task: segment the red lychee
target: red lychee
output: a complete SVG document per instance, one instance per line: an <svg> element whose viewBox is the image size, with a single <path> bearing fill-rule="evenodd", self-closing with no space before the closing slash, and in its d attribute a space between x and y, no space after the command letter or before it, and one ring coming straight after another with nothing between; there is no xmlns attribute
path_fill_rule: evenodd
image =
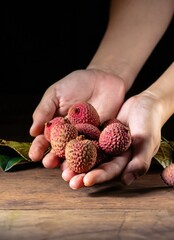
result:
<svg viewBox="0 0 174 240"><path fill-rule="evenodd" d="M97 156L97 151L95 145L93 144L91 140L85 139L84 136L78 136L77 138L70 141L66 144L65 153L65 157L67 161L68 167L73 171L77 173L84 173L89 171L95 164Z"/></svg>
<svg viewBox="0 0 174 240"><path fill-rule="evenodd" d="M72 124L74 125L80 123L88 123L93 125L97 127L98 127L100 123L100 119L98 114L96 110L90 103L84 102L79 102L81 103L76 103L69 108L68 112L67 117L71 123Z"/></svg>
<svg viewBox="0 0 174 240"><path fill-rule="evenodd" d="M65 149L67 142L68 142L73 139L74 139L78 136L78 132L74 125L67 123L63 123L65 124L57 125L53 126L50 133L50 141L52 149L58 157L63 158L65 157Z"/></svg>
<svg viewBox="0 0 174 240"><path fill-rule="evenodd" d="M118 119L114 118L110 118L112 119L106 120L106 121L102 123L102 129L103 129L109 125L109 124L114 123L121 123Z"/></svg>
<svg viewBox="0 0 174 240"><path fill-rule="evenodd" d="M171 164L165 168L163 170L161 174L161 177L166 184L171 187L174 187L174 163Z"/></svg>
<svg viewBox="0 0 174 240"><path fill-rule="evenodd" d="M79 135L84 135L86 139L94 140L98 140L100 135L100 130L95 126L91 124L87 123L79 123L74 126L77 128Z"/></svg>
<svg viewBox="0 0 174 240"><path fill-rule="evenodd" d="M131 136L129 128L121 123L112 123L110 124L102 130L102 131L99 138L99 144L102 149L107 153L113 155L117 155L123 152L124 152L130 147L131 143Z"/></svg>
<svg viewBox="0 0 174 240"><path fill-rule="evenodd" d="M46 139L46 140L50 142L50 134L51 128L55 125L63 124L67 122L69 120L64 119L64 117L56 117L51 120L45 123L44 130L44 135Z"/></svg>
<svg viewBox="0 0 174 240"><path fill-rule="evenodd" d="M108 156L109 155L105 153L100 146L98 141L96 140L92 140L92 141L95 146L97 150L97 157L96 162L94 166L95 167L96 167L101 164L108 161L109 160Z"/></svg>

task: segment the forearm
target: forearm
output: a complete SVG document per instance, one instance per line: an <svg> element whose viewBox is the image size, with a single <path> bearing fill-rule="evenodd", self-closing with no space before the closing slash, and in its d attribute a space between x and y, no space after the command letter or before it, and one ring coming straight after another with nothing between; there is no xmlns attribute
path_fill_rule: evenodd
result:
<svg viewBox="0 0 174 240"><path fill-rule="evenodd" d="M88 67L89 68L94 68L99 69L113 73L121 77L125 82L126 91L128 91L141 68L164 33L168 26L173 15L174 9L174 1L172 0L113 0L111 6L109 23L106 32L96 53Z"/></svg>
<svg viewBox="0 0 174 240"><path fill-rule="evenodd" d="M159 117L161 120L161 126L163 126L168 119L174 114L174 61L169 67L160 77L160 78L147 89L144 92L144 93L149 95L150 96L154 99L155 99L156 106L160 111L159 110L160 116Z"/></svg>

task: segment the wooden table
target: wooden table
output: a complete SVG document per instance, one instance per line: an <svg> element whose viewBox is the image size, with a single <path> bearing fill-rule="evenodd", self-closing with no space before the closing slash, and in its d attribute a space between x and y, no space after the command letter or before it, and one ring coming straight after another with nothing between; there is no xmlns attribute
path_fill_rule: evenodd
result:
<svg viewBox="0 0 174 240"><path fill-rule="evenodd" d="M59 169L45 169L40 165L36 165L6 173L0 171L0 239L3 240L7 239L11 240L30 239L44 240L49 239L68 239L72 240L85 239L122 239L157 239L172 240L174 235L174 189L166 186L160 178L160 169L150 171L129 187L124 187L116 180L89 188L85 188L77 190L73 190L69 188L68 183L61 178L61 173Z"/></svg>

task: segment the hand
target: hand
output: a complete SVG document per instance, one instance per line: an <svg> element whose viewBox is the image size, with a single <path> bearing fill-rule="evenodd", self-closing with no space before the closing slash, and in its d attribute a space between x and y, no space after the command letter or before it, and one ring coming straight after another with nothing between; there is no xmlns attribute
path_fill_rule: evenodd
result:
<svg viewBox="0 0 174 240"><path fill-rule="evenodd" d="M45 167L51 168L56 167L59 163L58 159L52 151L44 157L44 153L48 147L50 145L43 136L44 124L51 119L56 116L65 116L69 108L76 102L85 101L91 103L96 109L99 114L101 122L102 122L110 118L115 117L118 111L124 100L125 94L125 89L123 80L117 76L106 73L96 70L79 70L73 72L64 78L54 84L48 88L35 111L33 115L33 125L31 126L30 133L32 136L36 137L33 142L31 147L29 153L30 158L34 161L40 161L43 157L43 163Z"/></svg>
<svg viewBox="0 0 174 240"><path fill-rule="evenodd" d="M124 103L118 115L118 119L128 126L129 126L131 132L132 140L132 147L128 151L121 155L113 158L109 162L102 164L97 168L92 170L85 174L76 174L67 168L66 161L62 166L63 171L62 176L64 180L68 181L71 188L76 189L85 186L91 186L95 184L102 183L110 180L120 175L123 183L127 185L131 184L136 178L144 174L148 171L152 158L156 153L159 147L161 138L161 111L160 104L156 100L149 92L144 92L136 96L133 96Z"/></svg>

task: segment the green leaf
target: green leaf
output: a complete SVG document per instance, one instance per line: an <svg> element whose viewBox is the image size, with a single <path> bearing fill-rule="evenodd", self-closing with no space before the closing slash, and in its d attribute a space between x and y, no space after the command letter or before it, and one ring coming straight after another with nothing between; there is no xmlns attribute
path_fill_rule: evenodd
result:
<svg viewBox="0 0 174 240"><path fill-rule="evenodd" d="M10 150L13 150L23 158L28 161L31 161L28 155L29 149L31 145L31 143L27 142L8 141L1 139L0 140L0 153L5 152L9 153L6 155L11 155L12 151Z"/></svg>
<svg viewBox="0 0 174 240"><path fill-rule="evenodd" d="M163 167L164 168L165 168L171 164L172 163L173 151L173 146L172 148L171 142L167 141L166 139L162 138L160 146L158 150L158 151L154 157Z"/></svg>
<svg viewBox="0 0 174 240"><path fill-rule="evenodd" d="M29 158L28 154L31 144L30 142L25 142L9 141L1 139L0 140L0 169L4 170L2 171L7 171L11 169L14 166L18 164L31 162L33 161ZM46 155L50 150L50 146L46 151L44 155Z"/></svg>
<svg viewBox="0 0 174 240"><path fill-rule="evenodd" d="M1 139L0 139L0 168L4 171L6 171L10 170L13 166L22 162L31 162L31 160L28 155L29 149L31 145L31 143L27 142L8 141Z"/></svg>
<svg viewBox="0 0 174 240"><path fill-rule="evenodd" d="M9 170L14 166L20 162L24 160L23 159L21 156L14 157L11 157L6 155L0 155L0 167L3 171L7 171Z"/></svg>

